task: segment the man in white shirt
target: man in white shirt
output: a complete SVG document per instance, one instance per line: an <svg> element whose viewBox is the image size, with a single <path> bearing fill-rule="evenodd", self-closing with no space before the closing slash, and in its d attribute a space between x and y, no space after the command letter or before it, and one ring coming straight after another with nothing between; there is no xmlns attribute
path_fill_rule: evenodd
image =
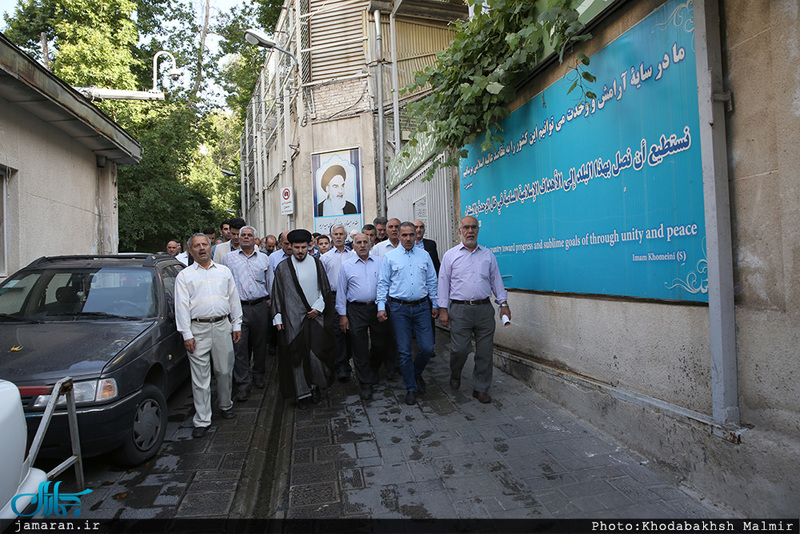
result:
<svg viewBox="0 0 800 534"><path fill-rule="evenodd" d="M400 220L396 218L393 218L388 221L386 226L388 238L384 241L382 241L375 245L370 252L371 254L383 257L388 251L396 249L400 243L399 232L400 224L401 224Z"/></svg>
<svg viewBox="0 0 800 534"><path fill-rule="evenodd" d="M335 301L336 296L338 276L342 264L350 258L355 256L354 252L345 248L345 241L347 234L343 224L336 224L330 228L334 246L320 258L326 272ZM346 382L350 379L351 370L349 362L351 355L351 350L346 333L341 330L337 321L334 326L337 344L337 351L334 363L334 370L339 382Z"/></svg>
<svg viewBox="0 0 800 534"><path fill-rule="evenodd" d="M212 362L217 385L218 402L224 419L233 418L231 393L234 358L233 343L240 341L242 313L238 292L231 271L225 266L214 263L210 258L211 243L204 234L194 234L189 241L189 250L194 260L192 265L180 271L175 282L175 309L177 328L184 338L184 344L189 357L195 411L193 437L198 438L204 437L211 422L211 372Z"/></svg>

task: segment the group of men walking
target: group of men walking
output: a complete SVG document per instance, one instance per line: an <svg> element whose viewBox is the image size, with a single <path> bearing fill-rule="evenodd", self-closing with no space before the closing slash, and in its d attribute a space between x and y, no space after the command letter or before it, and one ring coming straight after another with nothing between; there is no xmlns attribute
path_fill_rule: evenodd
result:
<svg viewBox="0 0 800 534"><path fill-rule="evenodd" d="M495 321L492 293L501 313L510 319L506 293L493 253L477 243L479 224L474 217L463 217L460 225L461 243L445 253L440 264L435 242L424 239L424 223L377 219L353 237L349 247L345 227L336 224L330 231L331 248L318 259L312 255L312 233L301 228L279 235L274 252L268 255L256 248L256 230L239 219L230 221L236 228L236 238L214 247L205 232L191 236L187 250L193 261L177 275L175 293L177 326L189 355L195 411L193 437L203 437L211 423L211 371L215 374L219 407L223 418L234 418L233 400L245 401L253 388L266 387L266 359L271 336L277 337L279 386L283 398L294 398L301 410L321 401L323 391L335 378L348 381L354 368L362 399L371 400L383 366L388 380L400 372L406 391L404 402L412 406L427 390L424 371L434 352L434 320L451 329L450 388L460 389L462 371L476 336L472 394L480 403L491 403L492 350ZM414 338L419 350L413 355Z"/></svg>

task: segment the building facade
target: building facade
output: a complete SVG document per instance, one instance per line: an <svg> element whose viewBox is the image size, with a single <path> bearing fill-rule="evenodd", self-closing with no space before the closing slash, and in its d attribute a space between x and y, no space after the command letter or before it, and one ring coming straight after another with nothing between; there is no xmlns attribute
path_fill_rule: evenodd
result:
<svg viewBox="0 0 800 534"><path fill-rule="evenodd" d="M371 222L377 215L411 216L413 210L392 208L386 197L386 163L395 153L398 141L408 140L410 126L402 127L401 105L417 94L399 95L399 90L410 82L414 72L433 62L435 52L446 48L453 33L448 22L468 15L462 2L404 2L287 0L273 37L279 46L294 56L275 51L268 55L249 107L242 143L242 210L246 220L263 232L276 234L287 229L302 227L326 233L332 224L342 222L350 231ZM334 164L344 170L344 208L331 215L322 208L329 195L322 183L325 172ZM429 233L448 239L453 225L429 224ZM421 200L415 213L422 213Z"/></svg>
<svg viewBox="0 0 800 534"><path fill-rule="evenodd" d="M141 147L132 137L76 91L36 62L0 34L0 207L2 211L0 235L0 277L6 277L40 256L64 254L114 254L118 248L117 164L136 164L140 158Z"/></svg>

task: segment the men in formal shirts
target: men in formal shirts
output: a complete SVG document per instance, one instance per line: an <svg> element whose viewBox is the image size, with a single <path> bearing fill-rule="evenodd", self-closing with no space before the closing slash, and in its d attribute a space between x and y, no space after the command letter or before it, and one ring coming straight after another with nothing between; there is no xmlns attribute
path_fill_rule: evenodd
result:
<svg viewBox="0 0 800 534"><path fill-rule="evenodd" d="M183 337L190 364L193 400L195 409L193 437L198 438L205 436L212 418L211 399L211 373L212 363L217 385L218 404L222 411L222 417L228 419L234 417L233 404L231 397L234 356L233 344L240 341L242 314L239 296L231 271L226 267L213 262L210 255L211 243L204 234L194 234L189 242L190 252L194 260L193 264L183 269L178 273L175 284L175 309L177 328Z"/></svg>
<svg viewBox="0 0 800 534"><path fill-rule="evenodd" d="M420 248L415 247L416 229L412 222L400 223L399 236L401 247L389 251L385 254L378 283L377 294L378 320L383 321L389 319L396 338L399 365L407 391L405 402L409 406L417 403L417 395L426 393L426 385L422 374L433 352L434 344L434 334L430 319L438 317L436 273L429 254ZM412 335L416 337L419 349L416 359L412 353Z"/></svg>
<svg viewBox="0 0 800 534"><path fill-rule="evenodd" d="M344 225L336 224L330 228L333 242L333 247L323 255L320 259L325 269L332 292L336 298L338 276L342 263L356 254L344 246L347 235ZM334 328L337 344L337 351L334 363L334 371L339 381L344 382L348 381L351 374L350 361L350 349L346 333L339 328L339 321L334 321Z"/></svg>
<svg viewBox="0 0 800 534"><path fill-rule="evenodd" d="M355 255L343 263L339 271L337 284L336 305L340 329L347 334L350 340L356 376L360 384L360 397L368 401L373 395L373 389L378 377L377 372L391 340L388 321L378 321L376 300L378 279L383 258L369 254L371 246L369 237L363 233L359 233L354 238Z"/></svg>
<svg viewBox="0 0 800 534"><path fill-rule="evenodd" d="M237 389L235 400L244 403L249 397L253 384L260 389L265 388L266 359L267 347L270 329L269 293L272 283L272 273L268 257L257 250L255 246L255 228L251 226L244 226L239 231L240 248L224 255L223 264L230 269L234 277L241 302L243 315L241 340L233 346L235 351L234 380Z"/></svg>
<svg viewBox="0 0 800 534"><path fill-rule="evenodd" d="M271 294L273 323L279 331L279 377L281 393L284 398L297 398L297 408L303 410L309 408L309 401L316 403L321 401L320 389L329 386L336 345L333 330L333 323L336 318L332 294L324 268L318 260L307 254L312 235L306 230L292 230L286 237L292 248L292 256L279 263L275 269L273 287Z"/></svg>
<svg viewBox="0 0 800 534"><path fill-rule="evenodd" d="M476 217L462 217L460 229L462 242L444 253L438 280L438 302L440 310L439 320L443 326L450 326L451 338L451 370L450 387L455 390L459 389L461 382L461 374L469 353L472 352L471 342L473 333L476 339L473 375L473 397L485 404L492 402L488 390L492 382L493 364L493 337L495 326L494 308L489 297L494 293L496 303L500 305L500 313L510 319L511 313L507 303L507 296L494 254L488 249L478 245L479 226Z"/></svg>

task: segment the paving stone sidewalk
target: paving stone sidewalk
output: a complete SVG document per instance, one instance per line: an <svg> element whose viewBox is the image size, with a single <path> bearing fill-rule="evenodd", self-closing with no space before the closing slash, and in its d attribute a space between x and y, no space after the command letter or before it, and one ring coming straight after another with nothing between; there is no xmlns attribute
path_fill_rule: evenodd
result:
<svg viewBox="0 0 800 534"><path fill-rule="evenodd" d="M306 411L295 410L288 482L280 508L288 519L323 518L456 518L461 519L542 518L708 518L725 516L724 512L674 486L643 465L632 453L512 377L495 369L491 404L483 405L471 397L471 357L467 364L459 392L449 389L448 333L437 332L437 354L425 371L428 391L414 407L403 404L405 390L400 379L379 384L371 401L360 400L356 380L329 388L321 404Z"/></svg>
<svg viewBox="0 0 800 534"><path fill-rule="evenodd" d="M169 400L170 410L164 443L158 455L151 461L129 469L114 466L111 459L105 456L87 460L85 464L86 485L92 492L81 499L82 505L80 519L118 520L165 519L210 519L223 520L251 518L258 505L262 486L271 484L272 479L264 480L262 476L271 476L269 451L271 428L275 417L280 416L284 405L279 399L276 380L270 380L266 389L254 388L248 401L234 403L236 418L229 420L222 419L214 396L212 422L206 437L198 439L192 438L194 408L189 380ZM75 491L75 479L71 469L64 473L65 490ZM275 374L276 360L272 356L268 362L270 376Z"/></svg>

